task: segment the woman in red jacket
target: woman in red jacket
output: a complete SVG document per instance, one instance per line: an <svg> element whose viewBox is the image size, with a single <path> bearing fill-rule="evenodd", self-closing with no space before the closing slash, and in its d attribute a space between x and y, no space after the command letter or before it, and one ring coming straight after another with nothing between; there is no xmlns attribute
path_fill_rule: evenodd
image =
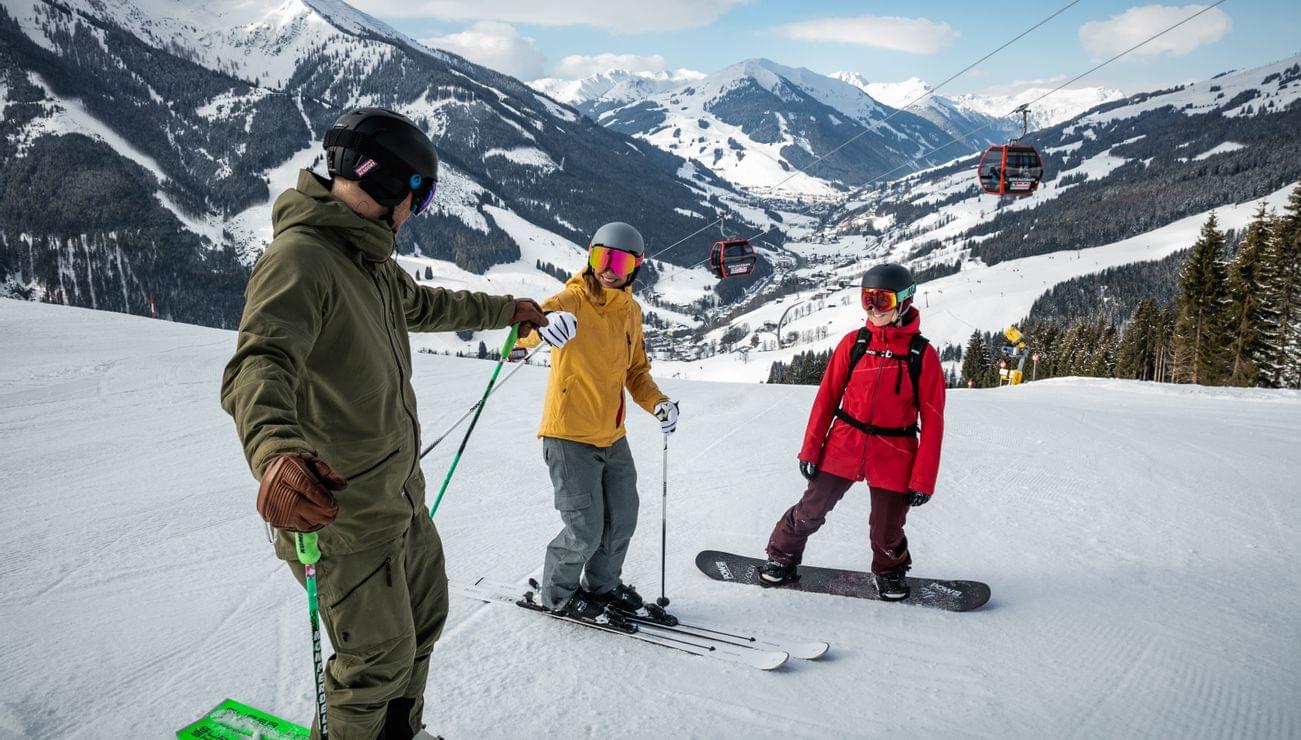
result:
<svg viewBox="0 0 1301 740"><path fill-rule="evenodd" d="M909 271L901 265L887 264L871 268L862 278L862 302L867 315L865 328L846 334L832 354L811 411L799 460L800 473L809 481L802 498L779 519L767 545L768 562L760 568L760 584L774 586L795 581L807 539L823 525L826 515L856 481L867 480L871 494L870 535L873 557L871 569L881 598L895 600L907 598L909 591L904 575L912 562L903 528L909 508L926 504L934 490L942 443L945 382L938 355L919 334L919 312L911 303L917 288Z"/></svg>

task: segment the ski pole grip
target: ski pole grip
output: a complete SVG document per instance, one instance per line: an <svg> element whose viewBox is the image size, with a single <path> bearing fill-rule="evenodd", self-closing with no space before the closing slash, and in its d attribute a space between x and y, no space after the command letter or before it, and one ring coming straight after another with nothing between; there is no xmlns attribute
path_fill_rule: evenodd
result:
<svg viewBox="0 0 1301 740"><path fill-rule="evenodd" d="M295 533L295 542L297 558L302 565L314 565L319 561L321 554L318 545L318 536L316 532L302 533Z"/></svg>
<svg viewBox="0 0 1301 740"><path fill-rule="evenodd" d="M500 355L503 361L508 359L511 351L514 347L518 338L521 323L511 324L509 333L501 351Z"/></svg>

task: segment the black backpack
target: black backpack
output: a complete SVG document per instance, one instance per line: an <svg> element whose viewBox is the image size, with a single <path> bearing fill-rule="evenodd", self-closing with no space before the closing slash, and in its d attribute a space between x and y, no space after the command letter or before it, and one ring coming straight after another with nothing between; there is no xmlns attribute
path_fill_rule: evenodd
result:
<svg viewBox="0 0 1301 740"><path fill-rule="evenodd" d="M918 333L912 337L907 355L897 355L887 350L883 352L873 351L868 349L872 336L870 329L863 327L858 330L855 341L850 353L845 386L841 391L842 399L855 367L862 358L869 353L906 363L914 394L914 405L920 413L920 394L919 387L925 350L929 343L928 339ZM835 414L836 418L865 433L881 436L915 436L920 428L916 422L909 426L895 428L870 425L853 417L839 407ZM896 392L900 390L897 381Z"/></svg>

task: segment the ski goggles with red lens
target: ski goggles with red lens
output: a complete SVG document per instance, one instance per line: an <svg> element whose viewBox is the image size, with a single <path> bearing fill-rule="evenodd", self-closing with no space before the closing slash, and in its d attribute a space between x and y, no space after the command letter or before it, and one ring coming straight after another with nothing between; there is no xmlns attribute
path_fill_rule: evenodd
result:
<svg viewBox="0 0 1301 740"><path fill-rule="evenodd" d="M589 252L589 264L593 271L598 274L604 272L607 268L619 277L629 277L644 261L644 256L600 245L591 245Z"/></svg>
<svg viewBox="0 0 1301 740"><path fill-rule="evenodd" d="M909 286L906 290L898 292L879 288L867 288L862 290L861 300L864 310L875 310L879 312L886 312L896 308L903 302L912 297L915 292L915 286Z"/></svg>
<svg viewBox="0 0 1301 740"><path fill-rule="evenodd" d="M413 215L417 215L425 211L431 204L437 188L437 180L431 177L425 177L418 173L413 173L410 178L409 183L412 193L412 206L411 211Z"/></svg>

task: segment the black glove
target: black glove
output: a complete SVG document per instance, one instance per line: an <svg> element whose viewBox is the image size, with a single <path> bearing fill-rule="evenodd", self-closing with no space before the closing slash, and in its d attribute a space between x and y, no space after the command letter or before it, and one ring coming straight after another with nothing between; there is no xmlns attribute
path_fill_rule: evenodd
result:
<svg viewBox="0 0 1301 740"><path fill-rule="evenodd" d="M930 499L930 495L919 492L914 491L910 492L908 502L911 507L918 507L927 503Z"/></svg>
<svg viewBox="0 0 1301 740"><path fill-rule="evenodd" d="M814 463L801 461L799 464L799 469L802 476L807 480L811 481L818 475L818 466Z"/></svg>

